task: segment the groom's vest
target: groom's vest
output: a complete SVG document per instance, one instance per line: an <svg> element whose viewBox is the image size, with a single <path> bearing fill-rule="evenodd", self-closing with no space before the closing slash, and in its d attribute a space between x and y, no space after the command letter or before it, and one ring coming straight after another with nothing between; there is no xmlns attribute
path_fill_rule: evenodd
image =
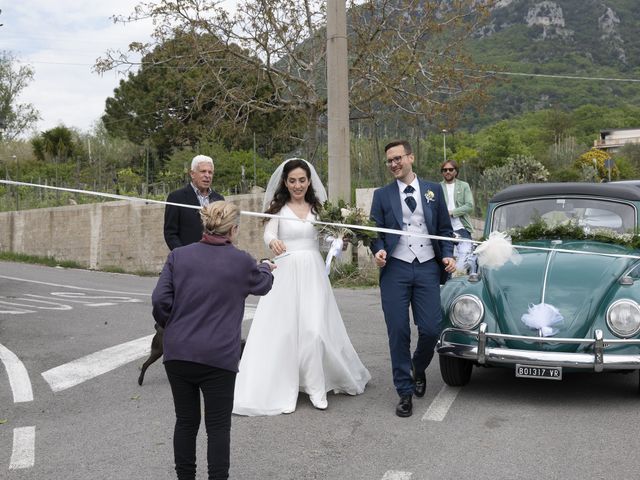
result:
<svg viewBox="0 0 640 480"><path fill-rule="evenodd" d="M391 256L400 260L410 263L417 259L421 263L431 259L435 256L433 247L429 238L402 235L392 253ZM411 212L404 200L404 194L400 194L403 200L401 201L403 218L403 223L402 227L404 231L420 234L429 234L425 221L424 213L420 193L421 192L417 191L413 194L417 200L417 205L415 211Z"/></svg>

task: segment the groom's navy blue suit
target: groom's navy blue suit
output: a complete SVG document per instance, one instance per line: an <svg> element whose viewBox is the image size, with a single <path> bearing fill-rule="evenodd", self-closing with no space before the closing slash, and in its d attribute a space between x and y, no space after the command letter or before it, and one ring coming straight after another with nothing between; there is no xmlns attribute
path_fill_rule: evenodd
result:
<svg viewBox="0 0 640 480"><path fill-rule="evenodd" d="M416 372L424 372L431 361L441 328L440 285L446 278L442 258L453 257L453 243L445 240L431 240L434 257L422 262L417 256L424 258L422 247L430 255L429 240L411 236L411 253L405 245L403 259L395 258L394 251L400 242L400 235L381 232L370 248L374 254L383 248L387 252L386 265L380 270L380 285L382 305L388 332L394 384L400 397L414 393L413 367ZM378 227L400 230L410 221L424 222L429 234L446 237L454 237L443 191L439 184L418 179L420 197L414 196L416 200L421 201L422 213L410 218L411 212L403 204L398 182L394 181L374 192L371 210L371 217ZM409 305L412 309L414 321L418 330L418 340L415 352L411 355L410 342Z"/></svg>

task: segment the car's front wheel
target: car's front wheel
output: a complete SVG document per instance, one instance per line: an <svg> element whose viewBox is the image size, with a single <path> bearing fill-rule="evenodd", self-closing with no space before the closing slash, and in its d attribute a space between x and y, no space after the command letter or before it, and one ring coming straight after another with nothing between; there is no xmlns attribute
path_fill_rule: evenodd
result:
<svg viewBox="0 0 640 480"><path fill-rule="evenodd" d="M470 381L473 365L471 361L466 360L444 355L439 356L440 369L442 378L445 383L450 386L464 386Z"/></svg>

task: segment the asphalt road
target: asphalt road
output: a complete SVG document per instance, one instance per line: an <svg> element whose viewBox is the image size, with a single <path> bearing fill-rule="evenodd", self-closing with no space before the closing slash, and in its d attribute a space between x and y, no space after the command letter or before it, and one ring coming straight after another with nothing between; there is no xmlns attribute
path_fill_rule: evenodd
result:
<svg viewBox="0 0 640 480"><path fill-rule="evenodd" d="M515 379L512 371L497 369L475 369L470 385L461 389L444 388L436 360L427 372L428 395L414 401L414 415L406 420L394 416L396 397L392 386L385 330L377 289L335 291L352 342L373 377L363 396L330 395L327 411L314 410L305 394L301 396L294 414L257 418L233 417L231 478L247 480L352 479L374 480L469 479L637 479L639 441L637 430L640 416L637 374L566 374L562 381ZM161 363L152 364L142 388L135 383L153 325L149 297L157 279L0 262L0 377L0 479L104 479L114 480L174 478L172 460L173 405L168 384ZM206 479L204 426L198 444L199 478ZM258 299L248 299L249 307Z"/></svg>

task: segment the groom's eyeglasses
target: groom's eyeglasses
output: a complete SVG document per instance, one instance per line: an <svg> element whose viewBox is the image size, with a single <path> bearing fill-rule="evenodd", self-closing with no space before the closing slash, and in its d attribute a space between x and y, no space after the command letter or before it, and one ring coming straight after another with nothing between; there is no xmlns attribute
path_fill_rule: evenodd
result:
<svg viewBox="0 0 640 480"><path fill-rule="evenodd" d="M441 171L443 173L447 172L451 172L455 171L455 168L442 168Z"/></svg>
<svg viewBox="0 0 640 480"><path fill-rule="evenodd" d="M401 155L385 159L386 164L389 166L393 165L395 163L397 164L401 162L402 158L409 155L410 154L405 154Z"/></svg>

